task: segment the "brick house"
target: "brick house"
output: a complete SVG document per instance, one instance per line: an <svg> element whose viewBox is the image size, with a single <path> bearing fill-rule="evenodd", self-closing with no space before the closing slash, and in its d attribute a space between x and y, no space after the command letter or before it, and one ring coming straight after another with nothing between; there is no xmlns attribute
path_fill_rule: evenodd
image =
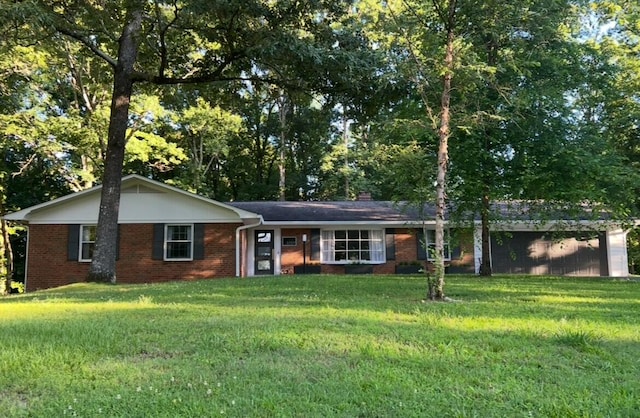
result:
<svg viewBox="0 0 640 418"><path fill-rule="evenodd" d="M394 203L368 200L329 202L243 202L221 203L138 175L129 175L122 180L117 257L117 277L119 283L139 283L221 277L239 277L296 273L350 273L353 269L376 274L391 274L406 264L419 264L428 268L430 261L428 249L434 247L433 213L425 213L426 221L422 220L409 208ZM49 288L84 281L91 261L100 196L99 186L6 215L4 219L28 224L27 262L25 278L27 291ZM540 227L533 228L529 222L496 226L491 242L493 270L497 273L514 273L601 276L627 276L626 231L603 224L600 230L586 237L573 233L560 240L547 237ZM445 252L447 267L450 273L473 273L478 271L480 248L479 229L477 225L468 229L453 229L447 233ZM499 230L509 233L500 235Z"/></svg>

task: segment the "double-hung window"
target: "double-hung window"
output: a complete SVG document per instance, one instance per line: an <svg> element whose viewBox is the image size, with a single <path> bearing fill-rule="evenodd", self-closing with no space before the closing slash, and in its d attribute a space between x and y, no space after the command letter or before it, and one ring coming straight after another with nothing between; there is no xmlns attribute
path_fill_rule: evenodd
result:
<svg viewBox="0 0 640 418"><path fill-rule="evenodd" d="M435 261L435 230L426 230L426 241L427 261ZM449 230L444 230L444 261L451 261L450 244L450 237Z"/></svg>
<svg viewBox="0 0 640 418"><path fill-rule="evenodd" d="M366 263L383 263L385 260L385 254L384 235L382 230L363 230L351 229L349 230L323 230L321 243L322 253L322 261L326 263Z"/></svg>
<svg viewBox="0 0 640 418"><path fill-rule="evenodd" d="M92 259L95 244L96 236L96 225L81 225L80 230L80 236L79 261L91 261Z"/></svg>
<svg viewBox="0 0 640 418"><path fill-rule="evenodd" d="M165 241L164 245L165 251L165 260L178 261L188 261L193 260L193 225L189 224L170 224L165 226Z"/></svg>

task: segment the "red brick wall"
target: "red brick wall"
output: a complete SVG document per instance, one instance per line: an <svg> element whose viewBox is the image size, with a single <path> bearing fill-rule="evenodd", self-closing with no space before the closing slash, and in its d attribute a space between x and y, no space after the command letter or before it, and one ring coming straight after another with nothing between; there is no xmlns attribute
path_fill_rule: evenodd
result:
<svg viewBox="0 0 640 418"><path fill-rule="evenodd" d="M217 277L235 277L235 231L238 225L232 224L205 224L205 260L181 261L172 262L152 259L153 224L121 224L120 229L120 241L119 258L116 266L118 283L143 283ZM29 263L27 273L27 291L42 289L84 281L90 264L67 260L68 225L31 225L29 233Z"/></svg>
<svg viewBox="0 0 640 418"><path fill-rule="evenodd" d="M407 228L395 229L394 239L395 249L395 260L389 260L383 264L374 265L373 274L394 274L396 265L402 263L417 261L417 249L418 251L416 230ZM306 233L310 237L310 230L306 229L282 229L282 236L294 236L298 238L298 242L296 247L282 247L282 267L284 272L293 272L293 266L299 265L303 265L302 254L302 240L301 236ZM452 260L451 265L460 266L473 265L473 236L470 234L465 234L462 238L460 244L463 251L463 257L459 260ZM344 274L344 265L339 264L335 265L327 264L323 264L321 268L322 274ZM307 241L307 258L310 253L310 243ZM431 268L430 263L427 263L427 268ZM312 264L308 258L307 263Z"/></svg>
<svg viewBox="0 0 640 418"><path fill-rule="evenodd" d="M119 259L117 263L117 279L119 283L141 283L235 276L235 231L238 225L234 224L205 224L205 260L168 262L161 260L152 260L153 224L121 224L120 229L120 242ZM27 291L42 289L84 281L90 264L67 260L68 225L31 225L29 235L29 263L27 273ZM374 274L393 274L397 263L414 261L417 257L416 235L409 229L395 229L395 260L390 260L386 263L374 266ZM282 271L293 272L294 265L302 265L302 234L306 234L310 241L310 229L283 229L282 236L297 236L297 245L293 247L282 247ZM465 251L463 260L453 261L451 265L473 265L473 243L471 235L471 241L463 240L462 246ZM325 265L321 267L323 274L344 274L344 265ZM307 262L310 266L310 242L307 242Z"/></svg>
<svg viewBox="0 0 640 418"><path fill-rule="evenodd" d="M30 225L29 232L28 262L26 283L28 291L53 287L83 281L87 273L88 263L71 262L67 261L68 225Z"/></svg>
<svg viewBox="0 0 640 418"><path fill-rule="evenodd" d="M396 263L413 261L417 259L417 236L415 230L409 229L396 229L394 237L395 237L395 258Z"/></svg>
<svg viewBox="0 0 640 418"><path fill-rule="evenodd" d="M416 260L417 256L417 251L416 236L411 229L396 229L395 234L395 256L396 260L389 260L386 264L375 265L374 270L374 274L394 274L396 263L411 261ZM281 262L283 271L288 273L293 271L294 266L303 264L302 234L307 234L308 240L310 240L311 229L282 229L282 237L297 237L297 245L294 247L282 247L282 255ZM321 268L323 274L340 274L344 273L344 265L337 265L323 264ZM310 252L310 242L307 242L307 264L315 264L309 260Z"/></svg>
<svg viewBox="0 0 640 418"><path fill-rule="evenodd" d="M294 267L303 265L303 242L302 238L303 234L307 234L306 251L306 260L307 266L318 263L310 261L311 251L311 229L284 229L280 232L282 237L296 237L297 245L295 246L281 246L281 270L286 273L291 273L294 271Z"/></svg>

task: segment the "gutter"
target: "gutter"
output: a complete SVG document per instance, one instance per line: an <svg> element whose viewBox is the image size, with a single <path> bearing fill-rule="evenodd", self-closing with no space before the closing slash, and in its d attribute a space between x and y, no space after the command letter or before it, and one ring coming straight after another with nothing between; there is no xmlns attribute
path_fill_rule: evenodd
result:
<svg viewBox="0 0 640 418"><path fill-rule="evenodd" d="M236 272L235 277L241 277L241 253L240 242L241 234L240 236L241 231L248 230L246 229L257 227L263 224L265 222L261 214L257 223L244 225L237 228L236 231Z"/></svg>

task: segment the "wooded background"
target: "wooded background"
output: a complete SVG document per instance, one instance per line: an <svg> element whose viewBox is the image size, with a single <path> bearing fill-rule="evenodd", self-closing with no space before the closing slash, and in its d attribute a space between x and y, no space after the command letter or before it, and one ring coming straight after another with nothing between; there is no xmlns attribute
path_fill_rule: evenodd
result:
<svg viewBox="0 0 640 418"><path fill-rule="evenodd" d="M0 0L0 150L0 212L4 214L102 183L106 170L114 178L134 172L218 200L345 200L365 190L378 200L435 201L439 147L443 135L446 81L451 83L448 93L446 198L460 220L479 215L489 221L500 215L491 211L491 201L522 200L541 202L541 212L587 204L610 211L614 219L627 220L638 214L640 142L640 7L636 1L501 0L281 1L259 0L112 0L18 1ZM2 224L4 275L10 274L13 259L24 260L24 236L19 226ZM629 236L632 266L640 262L638 234ZM120 167L104 166L119 145L125 150ZM117 97L130 97L126 111L116 121ZM16 263L14 279L21 278L20 263Z"/></svg>

